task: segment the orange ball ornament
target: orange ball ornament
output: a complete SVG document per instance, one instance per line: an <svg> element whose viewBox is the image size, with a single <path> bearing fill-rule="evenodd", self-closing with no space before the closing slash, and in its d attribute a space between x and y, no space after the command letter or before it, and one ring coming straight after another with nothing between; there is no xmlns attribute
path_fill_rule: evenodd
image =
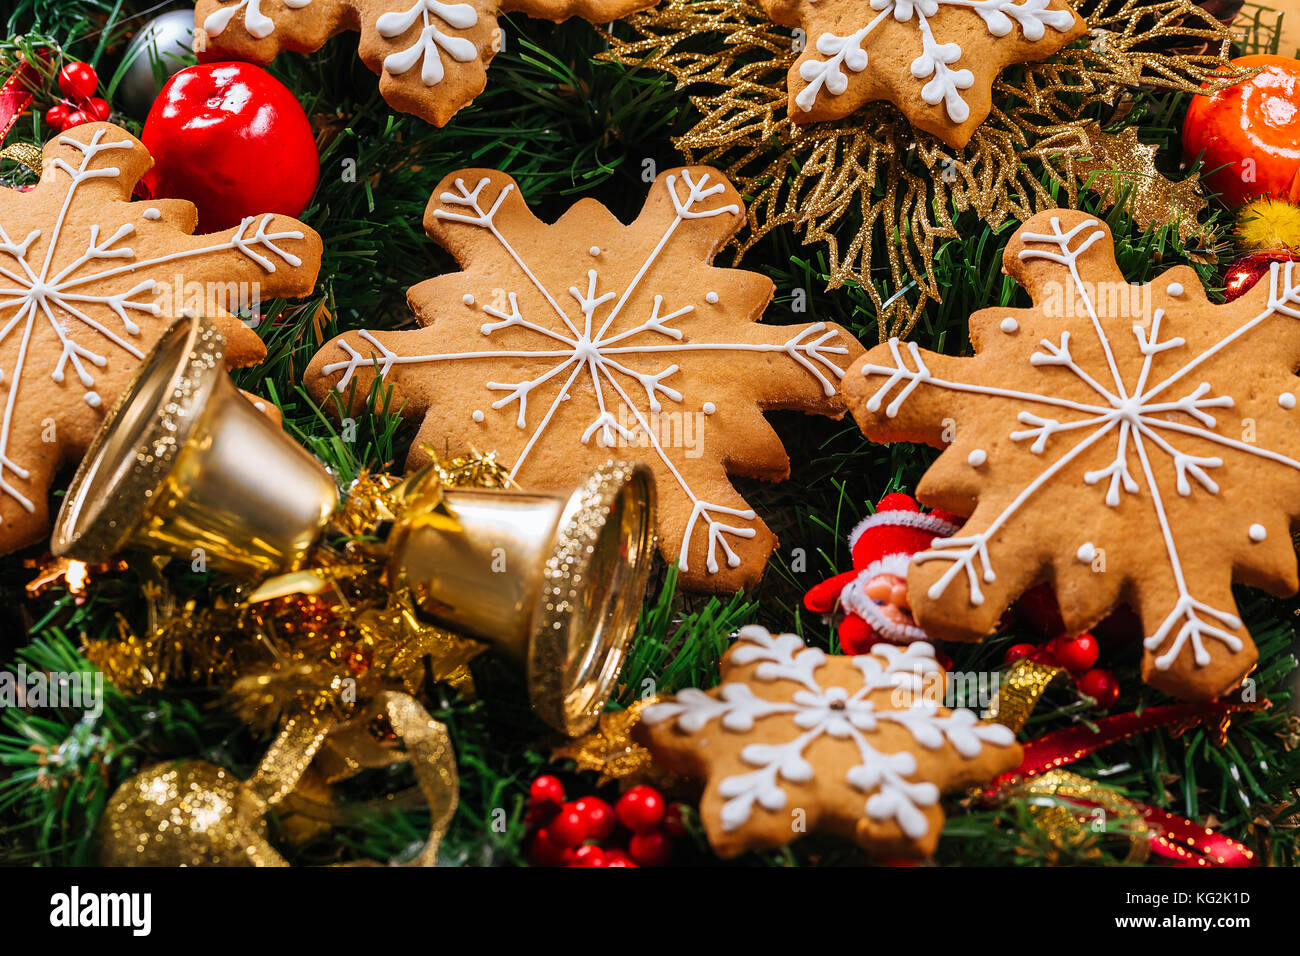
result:
<svg viewBox="0 0 1300 956"><path fill-rule="evenodd" d="M1300 60L1274 55L1252 55L1231 60L1232 66L1259 68L1259 72L1250 79L1220 91L1194 96L1181 133L1184 151L1189 160L1203 154L1203 166L1208 172L1206 182L1229 208L1236 208L1261 195L1293 202L1300 200Z"/></svg>

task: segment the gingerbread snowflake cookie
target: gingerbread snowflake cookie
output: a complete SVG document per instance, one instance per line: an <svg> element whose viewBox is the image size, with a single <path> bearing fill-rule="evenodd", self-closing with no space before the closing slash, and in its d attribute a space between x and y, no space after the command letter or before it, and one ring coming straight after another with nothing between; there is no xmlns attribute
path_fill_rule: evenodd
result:
<svg viewBox="0 0 1300 956"><path fill-rule="evenodd" d="M777 23L803 29L807 41L789 74L789 112L797 124L846 117L869 101L885 99L897 106L913 125L956 147L964 146L992 108L992 85L1001 69L1012 64L1047 58L1086 32L1086 24L1063 0L777 0L760 0L761 7Z"/></svg>
<svg viewBox="0 0 1300 956"><path fill-rule="evenodd" d="M1021 752L1009 727L979 721L973 711L941 707L946 679L929 643L878 644L866 656L833 656L808 646L795 634L772 635L760 626L744 627L722 661L721 684L713 690L688 689L644 709L635 736L669 772L705 780L700 812L712 848L725 858L747 850L784 846L806 829L839 834L880 855L928 856L935 850L944 819L939 797L985 781L1020 764Z"/></svg>
<svg viewBox="0 0 1300 956"><path fill-rule="evenodd" d="M1207 698L1228 692L1253 668L1257 654L1233 601L1233 578L1281 594L1297 588L1296 558L1288 531L1300 512L1300 378L1300 268L1277 263L1253 291L1228 305L1211 305L1193 269L1176 266L1148 285L1130 285L1117 267L1108 227L1082 212L1055 210L1036 215L1017 230L1004 254L1004 269L1031 293L1033 308L982 310L969 319L974 358L937 355L895 340L875 348L844 377L844 393L863 432L876 441L919 440L945 449L918 487L918 497L935 507L970 516L960 530L915 556L907 578L917 624L936 637L976 641L995 630L1001 613L1017 596L1040 581L1053 584L1067 628L1076 633L1093 626L1122 601L1133 605L1145 626L1144 678L1179 697Z"/></svg>
<svg viewBox="0 0 1300 956"><path fill-rule="evenodd" d="M380 76L380 93L394 107L441 127L485 88L487 65L503 44L497 14L517 11L558 22L577 16L601 24L654 4L655 0L505 0L500 4L491 0L200 0L196 7L196 47L266 65L281 51L313 52L333 36L349 30L360 30L358 53L367 67Z"/></svg>
<svg viewBox="0 0 1300 956"><path fill-rule="evenodd" d="M654 181L637 221L625 226L595 200L581 200L551 226L534 218L509 175L489 170L463 170L445 178L426 207L425 228L466 269L415 285L407 297L424 330L348 333L325 344L307 369L306 382L314 397L324 400L331 389L366 400L376 374L395 391L389 406L423 420L410 463L421 463L425 442L444 453L494 450L524 488L571 487L594 466L612 456L646 461L655 471L659 492L659 544L666 559L678 562L684 583L698 590L731 591L757 580L777 540L728 481L728 473L773 480L788 477L789 459L761 412L768 409L793 409L839 417L845 409L837 393L843 369L863 350L846 331L824 322L783 327L756 324L773 294L773 282L758 274L708 265L718 249L745 221L742 201L732 186L713 169L695 167L666 170Z"/></svg>
<svg viewBox="0 0 1300 956"><path fill-rule="evenodd" d="M67 131L45 144L41 180L29 193L0 189L0 432L0 554L39 540L48 531L48 492L57 470L78 460L98 430L104 415L156 339L185 310L198 309L218 320L228 342L227 361L234 366L253 364L266 354L259 337L229 312L247 300L308 293L315 283L322 247L318 236L305 225L283 215L258 215L225 232L194 236L197 215L191 203L176 199L130 202L134 186L152 162L146 148L125 130L107 123L91 123Z"/></svg>

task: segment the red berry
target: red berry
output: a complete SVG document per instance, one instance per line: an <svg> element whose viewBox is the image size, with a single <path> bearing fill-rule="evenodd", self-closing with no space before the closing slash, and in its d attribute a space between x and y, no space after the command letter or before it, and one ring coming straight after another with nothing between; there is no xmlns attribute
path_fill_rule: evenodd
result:
<svg viewBox="0 0 1300 956"><path fill-rule="evenodd" d="M67 117L64 123L63 129L66 130L91 122L91 118L84 112L79 109L70 113Z"/></svg>
<svg viewBox="0 0 1300 956"><path fill-rule="evenodd" d="M613 832L616 822L613 808L605 801L597 797L585 796L573 802L573 806L585 817L587 832L587 838L599 841L605 839Z"/></svg>
<svg viewBox="0 0 1300 956"><path fill-rule="evenodd" d="M535 805L548 804L561 805L565 800L565 793L563 785L554 775L543 775L536 778L530 786L530 802Z"/></svg>
<svg viewBox="0 0 1300 956"><path fill-rule="evenodd" d="M587 816L576 808L573 803L565 803L550 823L551 839L560 846L573 847L583 843L589 837Z"/></svg>
<svg viewBox="0 0 1300 956"><path fill-rule="evenodd" d="M1029 657L1035 653L1037 649L1035 645L1027 643L1019 643L1011 646L1004 652L1004 664L1011 664L1021 659Z"/></svg>
<svg viewBox="0 0 1300 956"><path fill-rule="evenodd" d="M1096 668L1083 673L1077 680L1077 685L1080 692L1095 699L1100 708L1107 709L1115 703L1119 695L1119 685L1115 678L1108 670Z"/></svg>
<svg viewBox="0 0 1300 956"><path fill-rule="evenodd" d="M109 103L105 99L98 97L91 97L82 105L82 110L96 121L106 121L109 117L111 110Z"/></svg>
<svg viewBox="0 0 1300 956"><path fill-rule="evenodd" d="M1055 655L1059 663L1073 673L1080 673L1088 670L1096 664L1099 654L1099 646L1097 641L1091 634L1085 633L1071 639L1058 640L1055 649Z"/></svg>
<svg viewBox="0 0 1300 956"><path fill-rule="evenodd" d="M99 81L97 74L93 67L83 62L74 61L65 65L61 70L58 76L58 85L61 91L65 96L80 101L93 97L98 89Z"/></svg>
<svg viewBox="0 0 1300 956"><path fill-rule="evenodd" d="M683 817L684 806L680 803L674 803L669 806L665 816L663 828L666 834L675 838L684 836L687 832Z"/></svg>
<svg viewBox="0 0 1300 956"><path fill-rule="evenodd" d="M589 844L574 848L565 852L566 865L571 867L575 866L584 867L601 867L606 865L605 851L598 846Z"/></svg>
<svg viewBox="0 0 1300 956"><path fill-rule="evenodd" d="M555 844L547 827L538 827L530 838L527 850L527 857L532 865L553 867L563 865L564 861L563 850Z"/></svg>
<svg viewBox="0 0 1300 956"><path fill-rule="evenodd" d="M1036 650L1029 658L1032 662L1047 666L1057 666L1057 661L1055 656L1048 645Z"/></svg>
<svg viewBox="0 0 1300 956"><path fill-rule="evenodd" d="M640 785L630 789L620 797L616 805L616 811L619 821L628 828L638 833L656 828L663 822L667 808L662 796L655 788L647 785Z"/></svg>
<svg viewBox="0 0 1300 956"><path fill-rule="evenodd" d="M609 867L637 867L637 864L630 859L627 854L620 850L610 850L605 853L604 862L604 866Z"/></svg>
<svg viewBox="0 0 1300 956"><path fill-rule="evenodd" d="M60 102L47 110L45 114L45 122L51 129L57 132L63 130L69 116L72 111L66 102Z"/></svg>
<svg viewBox="0 0 1300 956"><path fill-rule="evenodd" d="M660 830L634 833L628 843L628 854L639 866L652 867L667 865L671 856L671 844L667 836Z"/></svg>

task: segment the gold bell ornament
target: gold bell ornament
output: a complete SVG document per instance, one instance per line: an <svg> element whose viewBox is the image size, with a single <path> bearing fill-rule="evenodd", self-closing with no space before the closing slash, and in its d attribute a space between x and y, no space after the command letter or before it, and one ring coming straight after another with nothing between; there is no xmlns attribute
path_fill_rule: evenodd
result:
<svg viewBox="0 0 1300 956"><path fill-rule="evenodd" d="M540 718L572 737L592 727L614 687L647 587L653 543L655 492L652 473L642 464L611 462L596 469L568 495L479 488L443 489L418 473L407 480L417 489L416 503L394 521L383 542L389 588L404 589L430 623L485 641L526 669L531 703ZM275 588L266 578L303 568L339 504L335 481L323 466L241 395L223 369L224 338L210 320L182 318L165 333L114 406L72 481L54 526L52 554L96 564L130 548L192 559L200 554L213 568Z"/></svg>

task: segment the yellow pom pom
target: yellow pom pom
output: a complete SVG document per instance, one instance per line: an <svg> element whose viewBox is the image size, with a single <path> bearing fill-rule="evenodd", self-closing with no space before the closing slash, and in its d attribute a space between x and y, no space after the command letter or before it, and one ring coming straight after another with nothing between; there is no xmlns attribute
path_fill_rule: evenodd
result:
<svg viewBox="0 0 1300 956"><path fill-rule="evenodd" d="M1238 240L1245 250L1284 249L1300 252L1300 207L1276 199L1262 198L1249 203L1240 210L1236 230Z"/></svg>

